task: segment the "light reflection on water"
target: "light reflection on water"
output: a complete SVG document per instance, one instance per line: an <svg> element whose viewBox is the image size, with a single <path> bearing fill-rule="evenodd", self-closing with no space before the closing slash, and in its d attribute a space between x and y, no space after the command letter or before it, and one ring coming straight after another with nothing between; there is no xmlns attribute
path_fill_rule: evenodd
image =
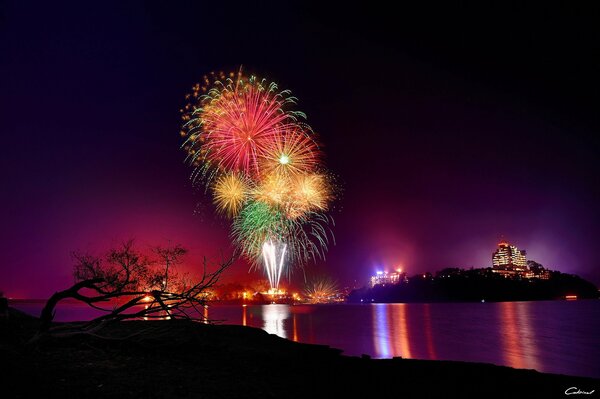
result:
<svg viewBox="0 0 600 399"><path fill-rule="evenodd" d="M374 304L372 313L373 317L373 336L374 352L375 356L381 358L397 357L412 358L411 353L409 333L407 322L407 304Z"/></svg>
<svg viewBox="0 0 600 399"><path fill-rule="evenodd" d="M428 358L433 360L437 359L436 354L433 338L431 323L431 317L430 304L423 304L424 325L425 337L426 338Z"/></svg>
<svg viewBox="0 0 600 399"><path fill-rule="evenodd" d="M283 338L287 338L287 334L284 327L284 323L288 318L290 313L288 305L278 304L273 304L269 305L264 305L262 310L263 314L263 321L264 323L262 328L269 333L277 335Z"/></svg>
<svg viewBox="0 0 600 399"><path fill-rule="evenodd" d="M382 357L390 357L390 330L387 319L387 306L383 304L374 304L373 307L372 317L373 327L373 336L375 351L376 355Z"/></svg>
<svg viewBox="0 0 600 399"><path fill-rule="evenodd" d="M505 302L499 304L500 309L498 322L500 327L504 358L504 363L512 367L538 369L537 358L537 351L534 326L530 322L529 308L526 303Z"/></svg>
<svg viewBox="0 0 600 399"><path fill-rule="evenodd" d="M520 368L530 368L542 371L600 378L600 347L596 338L600 335L600 301L554 301L532 302L401 304L331 305L251 305L245 306L214 305L209 308L209 319L261 328L270 333L296 341L329 345L343 350L346 354L355 356L365 354L380 358L399 356L406 358L453 360L491 363ZM85 307L74 305L61 306L57 315L57 321L86 320ZM14 304L16 308L38 315L42 305ZM88 319L98 314L87 314Z"/></svg>

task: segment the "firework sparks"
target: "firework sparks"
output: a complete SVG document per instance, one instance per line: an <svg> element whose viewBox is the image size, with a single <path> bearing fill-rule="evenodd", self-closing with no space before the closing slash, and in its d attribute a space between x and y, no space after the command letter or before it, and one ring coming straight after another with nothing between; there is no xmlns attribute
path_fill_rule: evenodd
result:
<svg viewBox="0 0 600 399"><path fill-rule="evenodd" d="M262 252L266 272L272 289L277 290L279 289L279 283L284 266L285 257L287 248L286 244L273 243L270 239L269 241L264 242Z"/></svg>
<svg viewBox="0 0 600 399"><path fill-rule="evenodd" d="M327 210L328 203L331 198L331 192L330 187L325 176L321 174L304 174L296 177L294 180L293 194L294 198L288 205L288 212L291 217L300 217L310 211L320 211L322 212Z"/></svg>
<svg viewBox="0 0 600 399"><path fill-rule="evenodd" d="M328 203L332 196L329 184L325 175L319 174L299 174L295 176L290 176L275 173L267 176L263 179L258 187L254 190L253 195L256 200L268 203L273 207L277 207L291 219L301 218L307 215L311 212L323 212L327 210Z"/></svg>
<svg viewBox="0 0 600 399"><path fill-rule="evenodd" d="M307 133L299 129L295 129L286 132L270 142L261 159L261 165L262 169L267 175L280 174L285 176L311 172L318 166L320 154L318 146L312 137Z"/></svg>
<svg viewBox="0 0 600 399"><path fill-rule="evenodd" d="M213 188L214 192L214 202L219 212L223 213L232 218L236 216L240 212L249 192L249 184L241 177L234 173L229 173L219 177L216 182Z"/></svg>
<svg viewBox="0 0 600 399"><path fill-rule="evenodd" d="M282 237L286 226L284 215L264 202L258 201L250 201L241 211L239 215L234 220L232 230L232 236L243 254L247 257L254 263L258 260L261 254L262 245L269 240L277 239Z"/></svg>
<svg viewBox="0 0 600 399"><path fill-rule="evenodd" d="M323 256L329 242L331 220L325 213L333 196L333 190L321 163L322 155L313 130L301 120L306 118L302 112L293 110L296 100L288 90L279 90L277 84L251 76L245 77L240 70L237 74L213 73L204 77L203 83L195 85L191 94L186 97L188 103L182 110L183 127L181 134L185 139L183 147L187 154L187 159L194 167L192 181L203 181L213 192L213 200L217 211L232 219L232 238L241 253L255 266L262 264L273 289L277 288L286 263L295 262L300 265Z"/></svg>
<svg viewBox="0 0 600 399"><path fill-rule="evenodd" d="M254 193L255 199L268 203L274 207L279 207L283 209L290 199L293 187L290 178L286 176L278 174L271 174L266 176L260 183Z"/></svg>
<svg viewBox="0 0 600 399"><path fill-rule="evenodd" d="M298 119L303 117L302 112L287 110L288 106L295 103L295 98L291 96L289 91L279 91L277 85L252 77L248 78L238 75L237 79L227 78L223 80L217 79L207 93L198 97L198 104L189 107L184 114L184 133L187 137L186 144L191 161L201 167L208 168L215 167L220 170L233 171L256 177L260 176L259 160L266 155L280 137L288 131L296 128Z"/></svg>
<svg viewBox="0 0 600 399"><path fill-rule="evenodd" d="M320 278L315 278L308 281L305 287L304 293L305 295L311 303L325 303L332 302L339 293L337 283L333 280L327 277L322 277Z"/></svg>

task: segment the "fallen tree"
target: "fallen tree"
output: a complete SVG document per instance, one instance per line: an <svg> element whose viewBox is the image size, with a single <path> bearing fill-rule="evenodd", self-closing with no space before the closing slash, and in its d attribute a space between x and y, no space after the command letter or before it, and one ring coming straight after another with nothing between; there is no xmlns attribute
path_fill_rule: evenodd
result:
<svg viewBox="0 0 600 399"><path fill-rule="evenodd" d="M233 258L221 258L219 262L209 262L207 258L203 258L201 274L195 278L188 273L179 273L175 267L180 264L188 250L178 245L165 247L154 247L148 256L136 249L133 240L129 240L110 250L103 256L98 256L87 253L76 252L72 254L75 261L73 272L75 283L68 289L54 293L47 301L40 315L41 322L39 332L33 340L37 340L44 336L69 336L83 333L92 335L108 323L128 319L185 319L208 322L204 312L210 289L216 284L221 273L233 263ZM73 299L87 304L93 308L102 311L102 315L84 323L53 325L57 304L66 299Z"/></svg>

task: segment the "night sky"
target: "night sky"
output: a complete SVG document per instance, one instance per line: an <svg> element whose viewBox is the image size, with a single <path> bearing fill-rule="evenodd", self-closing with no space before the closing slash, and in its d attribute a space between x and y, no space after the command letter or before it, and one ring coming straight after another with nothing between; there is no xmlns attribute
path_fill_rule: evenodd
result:
<svg viewBox="0 0 600 399"><path fill-rule="evenodd" d="M528 252L528 256L549 268L580 275L600 285L598 257L598 106L600 102L600 38L598 9L508 6L469 9L456 5L392 11L372 3L366 9L251 2L220 7L192 2L130 3L123 5L13 1L0 3L0 127L2 135L1 177L0 290L13 297L43 297L72 283L72 250L103 251L121 240L135 236L139 246L176 241L191 249L190 260L231 251L228 222L215 216L210 199L191 185L181 146L179 110L190 87L209 71L243 68L292 90L312 127L322 136L328 167L336 174L344 190L333 211L337 244L330 247L326 262L308 265L306 274L327 273L344 284L364 284L372 272L401 265L409 275L449 267L488 267L500 236ZM241 260L227 274L226 281L256 279Z"/></svg>

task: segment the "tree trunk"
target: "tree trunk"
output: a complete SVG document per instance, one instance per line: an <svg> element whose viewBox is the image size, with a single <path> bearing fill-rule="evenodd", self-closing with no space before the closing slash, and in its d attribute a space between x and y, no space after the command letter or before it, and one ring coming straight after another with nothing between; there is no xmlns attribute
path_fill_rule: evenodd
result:
<svg viewBox="0 0 600 399"><path fill-rule="evenodd" d="M55 315L55 307L60 301L66 298L71 298L75 297L80 289L85 288L91 288L96 284L102 282L104 279L95 279L85 280L78 283L66 290L55 292L49 299L42 310L40 317L41 322L39 331L43 333L47 332L51 325Z"/></svg>

